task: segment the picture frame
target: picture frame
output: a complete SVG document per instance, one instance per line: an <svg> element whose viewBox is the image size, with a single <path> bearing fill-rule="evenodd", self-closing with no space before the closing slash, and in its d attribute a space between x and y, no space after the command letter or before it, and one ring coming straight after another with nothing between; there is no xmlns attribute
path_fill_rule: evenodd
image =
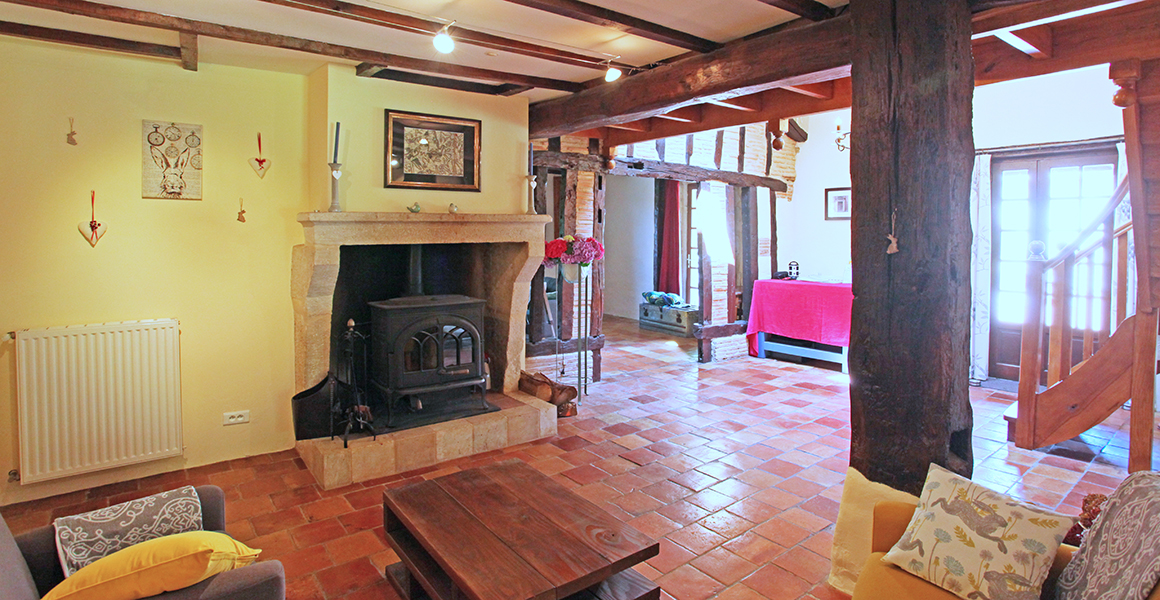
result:
<svg viewBox="0 0 1160 600"><path fill-rule="evenodd" d="M851 217L852 200L851 193L851 188L847 187L841 188L829 188L825 190L825 220L849 220Z"/></svg>
<svg viewBox="0 0 1160 600"><path fill-rule="evenodd" d="M480 149L481 121L445 116L398 111L386 109L385 119L384 187L480 192Z"/></svg>

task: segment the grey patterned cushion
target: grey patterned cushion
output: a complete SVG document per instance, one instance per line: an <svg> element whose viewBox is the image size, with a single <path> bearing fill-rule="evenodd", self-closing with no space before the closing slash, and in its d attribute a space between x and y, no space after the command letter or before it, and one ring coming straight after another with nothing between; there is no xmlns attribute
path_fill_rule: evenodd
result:
<svg viewBox="0 0 1160 600"><path fill-rule="evenodd" d="M69 576L86 565L126 547L163 536L202 529L202 514L200 500L193 486L179 488L79 515L58 518L53 522L58 552L65 577Z"/></svg>
<svg viewBox="0 0 1160 600"><path fill-rule="evenodd" d="M1086 535L1080 548L1059 578L1057 600L1141 600L1147 597L1160 579L1160 538L1157 534L1157 525L1160 521L1160 472L1138 472L1127 477L1110 497L1093 527Z"/></svg>

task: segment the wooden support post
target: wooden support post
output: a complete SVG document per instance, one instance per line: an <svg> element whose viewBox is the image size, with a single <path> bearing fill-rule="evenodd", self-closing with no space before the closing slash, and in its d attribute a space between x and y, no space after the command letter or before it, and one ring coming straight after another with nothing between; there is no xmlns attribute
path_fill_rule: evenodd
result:
<svg viewBox="0 0 1160 600"><path fill-rule="evenodd" d="M1037 399L1040 377L1042 370L1040 346L1043 329L1043 319L1042 314L1043 300L1044 268L1042 259L1028 260L1026 287L1026 300L1022 330L1017 405L1017 415L1013 440L1019 448L1034 448L1035 433L1037 429Z"/></svg>
<svg viewBox="0 0 1160 600"><path fill-rule="evenodd" d="M740 213L742 217L742 240L740 246L742 250L742 256L740 260L743 275L742 286L742 309L745 320L750 318L749 312L751 306L754 283L758 278L759 274L758 251L759 253L758 232L757 189L750 187L741 189Z"/></svg>
<svg viewBox="0 0 1160 600"><path fill-rule="evenodd" d="M579 171L572 169L566 171L563 183L562 207L563 229L559 236L576 235L578 214L577 210ZM558 336L559 340L568 340L573 338L573 327L577 294L576 285L566 282L561 275L557 282L557 301L560 307L560 330Z"/></svg>
<svg viewBox="0 0 1160 600"><path fill-rule="evenodd" d="M850 4L852 24L853 127L860 133L851 150L851 172L854 194L859 200L852 214L853 304L849 361L851 380L851 465L872 481L918 495L932 462L968 477L972 472L972 414L968 396L970 229L967 203L974 150L972 136L973 61L971 51L971 14L968 0L859 0ZM886 254L893 216L900 253Z"/></svg>
<svg viewBox="0 0 1160 600"><path fill-rule="evenodd" d="M1075 261L1074 254L1055 267L1052 297L1052 323L1049 336L1048 371L1047 386L1052 385L1066 379L1070 374L1072 362L1072 343L1073 329L1071 319L1073 277Z"/></svg>
<svg viewBox="0 0 1160 600"><path fill-rule="evenodd" d="M702 233L698 232L696 242L698 246L700 259L698 267L699 280L699 301L702 313L702 325L708 325L712 324L712 264L709 257ZM711 338L700 339L698 345L698 362L707 363L712 361L711 346L712 342Z"/></svg>
<svg viewBox="0 0 1160 600"><path fill-rule="evenodd" d="M591 289L590 336L597 337L602 336L602 329L604 312L605 260L595 262L591 269ZM606 179L604 175L596 174L594 183L593 198L593 238L604 244ZM596 349L592 351L592 382L600 381L600 350Z"/></svg>
<svg viewBox="0 0 1160 600"><path fill-rule="evenodd" d="M1133 472L1152 469L1152 449L1154 425L1154 393L1156 369L1157 310L1136 313L1135 323L1137 328L1135 338L1134 361L1132 377L1132 400L1130 416L1129 464L1128 471Z"/></svg>

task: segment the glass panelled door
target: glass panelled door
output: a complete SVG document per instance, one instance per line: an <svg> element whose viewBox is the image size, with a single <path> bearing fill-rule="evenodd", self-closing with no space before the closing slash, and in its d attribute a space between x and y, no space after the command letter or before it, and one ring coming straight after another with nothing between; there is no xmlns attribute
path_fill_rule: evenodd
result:
<svg viewBox="0 0 1160 600"><path fill-rule="evenodd" d="M1046 257L1053 258L1076 239L1106 205L1115 188L1117 155L1113 147L1103 151L1023 158L997 159L993 162L993 216L991 342L990 377L1018 380L1020 343L1026 300L1026 262L1031 241L1043 241L1046 245ZM1075 351L1077 358L1084 343L1097 345L1106 336L1110 311L1110 234L1112 225L1109 217L1079 248L1095 248L1078 262L1073 277L1071 304ZM1047 325L1051 325L1051 283L1055 274L1050 272L1045 275L1049 292L1045 312Z"/></svg>

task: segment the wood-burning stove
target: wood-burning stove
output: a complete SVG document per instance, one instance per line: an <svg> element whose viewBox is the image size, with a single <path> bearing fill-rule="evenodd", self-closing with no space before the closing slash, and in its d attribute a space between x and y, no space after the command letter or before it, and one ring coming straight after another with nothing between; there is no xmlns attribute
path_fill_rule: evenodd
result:
<svg viewBox="0 0 1160 600"><path fill-rule="evenodd" d="M408 296L369 304L372 312L372 383L382 396L386 411L386 427L407 428L497 410L486 401L486 376L484 368L483 320L485 300L459 295L435 295L431 296ZM478 392L478 401L473 399L473 392Z"/></svg>

